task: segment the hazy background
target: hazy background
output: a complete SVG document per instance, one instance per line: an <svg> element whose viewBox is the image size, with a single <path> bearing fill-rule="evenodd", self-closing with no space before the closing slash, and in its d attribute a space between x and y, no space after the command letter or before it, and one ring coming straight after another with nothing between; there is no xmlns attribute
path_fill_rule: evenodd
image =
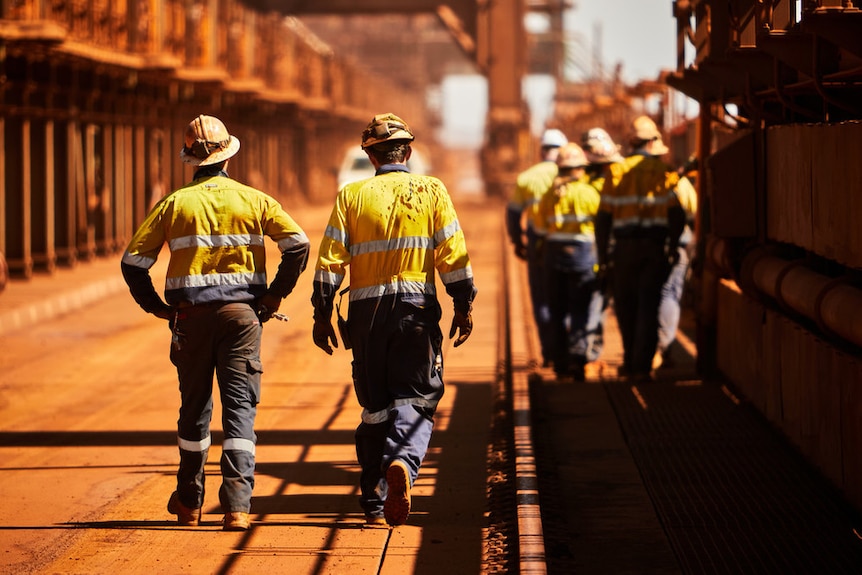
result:
<svg viewBox="0 0 862 575"><path fill-rule="evenodd" d="M655 79L663 69L674 69L676 65L676 22L672 14L673 0L575 0L576 6L565 14L564 27L581 56L590 55L600 60L608 73L621 63L621 77L626 83L634 84L643 79ZM450 76L443 82L441 95L444 114L444 123L440 139L444 144L470 148L481 146L487 109L487 82L481 75ZM531 111L531 129L537 133L541 132L552 101L555 85L553 79L547 76L530 76L524 80L524 95ZM588 78L584 71L573 68L567 70L568 80L579 81ZM527 27L535 24L528 21Z"/></svg>

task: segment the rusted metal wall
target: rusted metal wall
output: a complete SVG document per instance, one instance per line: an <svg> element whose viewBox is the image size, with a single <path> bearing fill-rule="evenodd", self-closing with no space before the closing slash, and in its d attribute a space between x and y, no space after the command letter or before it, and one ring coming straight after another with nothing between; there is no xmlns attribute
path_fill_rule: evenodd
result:
<svg viewBox="0 0 862 575"><path fill-rule="evenodd" d="M0 246L14 275L27 277L38 269L48 270L121 250L154 201L189 180L192 171L178 160L185 126L199 113L218 115L243 144L230 166L231 174L287 202L329 200L336 191L337 150L355 141L372 114L397 108L421 125L422 100L381 78L369 83L367 75L339 59L295 19L252 10L238 0L155 0L46 2L42 0L25 0L0 4L0 131L4 152L0 165Z"/></svg>
<svg viewBox="0 0 862 575"><path fill-rule="evenodd" d="M674 5L679 31L679 68L668 82L701 102L701 124L710 131L697 150L704 168L701 191L702 220L698 232L701 266L698 270L699 355L706 357L705 368L720 372L858 506L862 510L862 468L858 457L862 436L862 292L862 258L858 220L862 201L859 194L862 109L859 87L862 76L862 13L851 2L825 1L798 3L785 0L764 3L755 1L677 0Z"/></svg>
<svg viewBox="0 0 862 575"><path fill-rule="evenodd" d="M781 430L826 477L842 490L855 507L862 508L862 468L858 455L862 440L862 363L858 355L836 346L792 319L743 293L733 281L723 280L719 287L718 357L725 373L751 402L777 429Z"/></svg>
<svg viewBox="0 0 862 575"><path fill-rule="evenodd" d="M862 182L862 164L854 159L862 156L862 122L851 121L835 124L814 124L778 126L769 129L767 133L767 171L773 175L767 182L768 222L768 236L770 240L789 243L849 267L862 269L862 230L858 224L858 215L862 213L862 198L858 192L858 182Z"/></svg>

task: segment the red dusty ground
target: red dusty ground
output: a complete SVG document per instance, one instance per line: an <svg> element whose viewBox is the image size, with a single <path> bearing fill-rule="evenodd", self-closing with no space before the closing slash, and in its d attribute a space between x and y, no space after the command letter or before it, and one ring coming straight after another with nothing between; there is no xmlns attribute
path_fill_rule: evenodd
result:
<svg viewBox="0 0 862 575"><path fill-rule="evenodd" d="M257 421L258 460L251 529L244 533L222 532L218 504L218 436L210 453L208 489L201 527L178 528L164 507L173 488L177 454L175 431L178 403L176 374L168 359L169 332L164 322L143 313L128 294L119 274L119 255L23 282L13 280L0 297L0 381L0 572L9 575L47 573L81 574L344 573L480 573L485 520L485 467L492 383L496 375L498 351L498 291L502 280L499 266L502 205L459 203L480 292L474 311L475 330L465 346L445 349L447 386L430 451L413 492L413 509L407 524L394 529L366 528L357 501L358 472L352 438L360 414L351 387L349 352L339 348L331 358L313 346L311 339L311 270L279 310L291 317L288 323L271 321L264 329L264 391ZM329 207L295 209L292 214L311 236L315 257ZM447 335L452 307L443 295L443 328ZM165 261L152 269L159 287ZM219 430L220 411L217 404L214 429Z"/></svg>

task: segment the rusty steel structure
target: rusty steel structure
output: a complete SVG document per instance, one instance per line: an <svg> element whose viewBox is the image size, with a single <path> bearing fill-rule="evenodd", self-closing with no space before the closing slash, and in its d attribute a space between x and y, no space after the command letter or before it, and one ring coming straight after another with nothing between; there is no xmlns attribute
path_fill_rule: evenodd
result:
<svg viewBox="0 0 862 575"><path fill-rule="evenodd" d="M286 201L311 201L332 195L341 151L348 147L369 117L382 109L398 110L418 132L426 132L441 119L427 113L420 83L403 82L402 74L372 74L344 55L313 33L301 18L313 15L373 15L382 21L389 14L430 14L447 33L451 42L488 80L488 114L481 158L484 189L491 195L508 195L517 173L533 160L528 114L520 83L530 60L540 59L549 70L559 69L562 52L557 36L568 0L415 2L319 0L315 2L276 0L71 0L6 0L0 4L0 129L5 151L0 167L0 253L5 254L11 273L19 277L117 251L159 195L182 184L187 177L175 149L188 118L203 112L220 115L243 142L243 151L231 165L234 174ZM551 18L551 35L529 45L523 22L526 11L546 12ZM373 42L399 35L383 26L372 28Z"/></svg>
<svg viewBox="0 0 862 575"><path fill-rule="evenodd" d="M528 69L529 51L523 21L527 11L545 12L551 15L552 28L560 30L563 10L571 4L565 0L502 0L495 2L471 0L420 0L408 2L397 2L393 0L367 0L356 2L341 0L318 0L313 2L300 0L245 0L248 4L262 10L276 10L284 14L297 15L434 14L466 56L474 62L478 70L488 80L488 106L485 141L481 154L482 174L486 193L497 196L508 195L519 171L524 168L532 146L529 131L529 114L521 90L521 82ZM376 42L385 44L393 32L373 28ZM550 59L557 67L562 56L559 40L546 45L554 46L556 51Z"/></svg>
<svg viewBox="0 0 862 575"><path fill-rule="evenodd" d="M862 148L862 12L854 1L828 0L798 3L786 0L678 0L673 4L678 34L678 66L667 83L700 102L695 141L701 168L698 184L702 203L697 228L701 265L697 271L700 368L724 373L857 507L862 507L862 468L857 455L862 444L862 334L859 327L862 296L862 262L858 221L860 169L857 159Z"/></svg>
<svg viewBox="0 0 862 575"><path fill-rule="evenodd" d="M286 202L311 201L336 189L333 150L343 148L381 107L403 110L422 129L422 102L387 78L374 79L375 91L367 91L368 74L349 66L296 19L255 9L237 0L168 0L74 1L20 0L0 3L0 131L4 152L0 164L0 247L12 274L20 277L120 250L159 195L183 184L189 176L178 157L182 131L191 117L204 112L219 115L242 141L243 151L231 165L232 172Z"/></svg>

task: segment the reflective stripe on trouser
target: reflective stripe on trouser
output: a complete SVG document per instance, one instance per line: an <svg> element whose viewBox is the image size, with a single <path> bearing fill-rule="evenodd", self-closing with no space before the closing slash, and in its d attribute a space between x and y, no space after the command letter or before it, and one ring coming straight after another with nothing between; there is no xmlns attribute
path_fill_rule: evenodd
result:
<svg viewBox="0 0 862 575"><path fill-rule="evenodd" d="M361 496L360 505L366 513L375 514L381 512L387 492L387 488L384 476L386 468L396 458L407 464L412 486L418 476L419 468L426 452L431 438L433 426L432 413L426 408L410 405L401 405L390 411L391 419L383 423L371 424L363 422L356 428L355 437L357 457L362 469L360 479Z"/></svg>
<svg viewBox="0 0 862 575"><path fill-rule="evenodd" d="M359 402L365 410L363 421L357 428L355 439L358 460L362 469L360 480L361 493L360 504L367 513L380 512L385 495L383 472L392 460L400 459L408 466L412 482L416 479L430 440L436 406L443 394L442 333L439 327L441 311L435 296L418 294L412 295L403 294L398 296L386 296L377 300L362 300L350 303L348 327L353 344L353 370L354 388Z"/></svg>
<svg viewBox="0 0 862 575"><path fill-rule="evenodd" d="M617 317L623 345L624 357L623 367L633 374L646 374L651 371L652 359L656 351L658 324L658 310L662 285L668 274L663 242L653 238L617 238L613 253L614 274L613 279L614 309Z"/></svg>
<svg viewBox="0 0 862 575"><path fill-rule="evenodd" d="M200 508L204 498L204 468L207 458L213 402L212 396L213 374L217 378L222 408L222 426L225 436L221 460L222 483L219 496L223 511L249 511L254 482L255 444L254 422L260 395L260 379L261 375L260 348L261 327L256 314L249 304L234 303L215 308L209 312L178 320L176 328L181 344L179 349L172 345L171 360L177 368L181 398L178 425L180 463L177 476L179 500L188 507Z"/></svg>

